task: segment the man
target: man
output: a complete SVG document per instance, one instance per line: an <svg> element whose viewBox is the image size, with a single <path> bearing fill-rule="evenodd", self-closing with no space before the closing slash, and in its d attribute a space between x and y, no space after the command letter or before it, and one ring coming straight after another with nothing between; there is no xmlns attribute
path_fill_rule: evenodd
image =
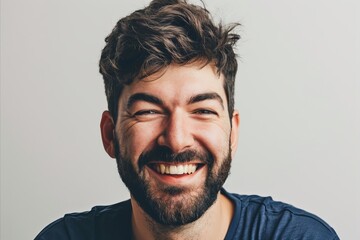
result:
<svg viewBox="0 0 360 240"><path fill-rule="evenodd" d="M237 69L236 56L232 48L240 36L231 32L236 26L215 26L206 10L182 0L153 0L149 6L120 20L107 39L100 59L100 70L104 79L109 110L103 113L100 126L105 150L112 158L116 158L119 174L131 193L131 200L109 206L95 207L89 212L66 215L43 230L36 239L222 239L339 239L333 229L316 216L286 204L257 196L243 196L226 192L222 187L229 173L231 161L236 149L240 119L238 112L234 110L234 82Z"/></svg>

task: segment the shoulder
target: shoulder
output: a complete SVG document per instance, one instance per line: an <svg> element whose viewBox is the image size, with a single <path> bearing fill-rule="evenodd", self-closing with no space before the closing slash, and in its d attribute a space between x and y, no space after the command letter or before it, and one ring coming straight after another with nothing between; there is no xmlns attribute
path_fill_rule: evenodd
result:
<svg viewBox="0 0 360 240"><path fill-rule="evenodd" d="M252 234L256 233L262 236L266 239L270 238L273 239L339 239L335 231L323 220L317 216L304 210L295 207L289 204L273 200L271 197L262 197L255 195L242 195L225 193L236 204L236 211L234 215L238 217L238 226L242 226L242 230L243 234ZM243 226L248 226L244 229Z"/></svg>
<svg viewBox="0 0 360 240"><path fill-rule="evenodd" d="M70 239L68 235L64 221L64 219L62 218L53 222L44 228L35 238L35 240L57 239L63 239L65 240Z"/></svg>
<svg viewBox="0 0 360 240"><path fill-rule="evenodd" d="M110 239L114 238L120 234L123 236L130 234L131 218L131 205L129 200L127 201L108 206L97 206L86 212L66 214L66 215L50 224L41 231L35 239L36 240L45 240L49 239L54 240L83 239L90 240L98 238L103 239Z"/></svg>

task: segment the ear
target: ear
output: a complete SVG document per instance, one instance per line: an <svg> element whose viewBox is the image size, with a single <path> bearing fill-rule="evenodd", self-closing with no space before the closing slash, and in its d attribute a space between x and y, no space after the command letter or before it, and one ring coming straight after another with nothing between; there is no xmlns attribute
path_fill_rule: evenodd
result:
<svg viewBox="0 0 360 240"><path fill-rule="evenodd" d="M115 154L114 141L116 141L114 133L115 129L115 125L113 121L113 119L109 111L104 111L102 115L101 121L100 123L101 135L104 148L110 157L115 158Z"/></svg>
<svg viewBox="0 0 360 240"><path fill-rule="evenodd" d="M238 111L234 110L233 115L231 120L232 122L232 126L230 140L231 152L233 158L237 149L238 140L240 123L240 115Z"/></svg>

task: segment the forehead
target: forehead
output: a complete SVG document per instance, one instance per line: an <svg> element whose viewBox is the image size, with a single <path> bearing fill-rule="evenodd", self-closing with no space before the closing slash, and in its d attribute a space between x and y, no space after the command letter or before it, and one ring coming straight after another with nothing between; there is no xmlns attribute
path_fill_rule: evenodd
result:
<svg viewBox="0 0 360 240"><path fill-rule="evenodd" d="M215 92L221 97L223 102L226 103L226 95L224 89L224 78L222 74L218 74L217 69L211 64L205 65L198 63L192 63L194 64L182 65L171 65L163 71L147 77L143 79L135 81L131 84L125 87L119 101L128 99L132 95L138 93L147 93L158 97L167 102L177 103L180 104L195 95L198 94L210 92Z"/></svg>

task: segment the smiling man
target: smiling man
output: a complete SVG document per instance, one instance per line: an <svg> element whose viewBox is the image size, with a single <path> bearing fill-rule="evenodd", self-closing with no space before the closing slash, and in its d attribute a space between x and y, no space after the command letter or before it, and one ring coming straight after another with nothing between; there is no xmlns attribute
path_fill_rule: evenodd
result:
<svg viewBox="0 0 360 240"><path fill-rule="evenodd" d="M105 112L101 122L104 146L109 155L117 159L119 172L122 179L129 189L132 196L131 204L133 212L133 226L136 239L145 239L152 234L151 229L156 229L157 223L166 226L171 226L172 232L175 227L179 229L197 220L197 225L212 226L211 228L202 227L200 232L186 231L180 236L185 237L185 233L192 233L185 238L214 237L219 240L224 238L233 214L233 209L231 201L219 193L230 169L231 155L235 151L239 118L238 113L234 112L229 119L228 109L223 76L218 74L215 64L199 61L182 65L178 63L171 63L159 74L151 75L124 87L118 102L118 115L115 123L110 112ZM222 225L218 223L217 219L222 219ZM156 234L154 239L160 239ZM162 235L167 231L160 231Z"/></svg>
<svg viewBox="0 0 360 240"><path fill-rule="evenodd" d="M334 230L318 217L284 203L274 201L269 197L247 196L227 193L222 187L229 174L231 162L236 150L240 120L238 112L234 110L234 85L237 63L233 47L240 36L232 32L237 25L228 26L214 25L206 9L180 0L153 0L149 6L121 19L107 38L100 60L100 71L103 76L109 109L103 113L100 125L104 147L109 156L116 159L119 173L130 192L131 198L127 201L109 206L95 207L89 212L66 215L43 230L35 239L135 239L139 240L154 239L338 239Z"/></svg>

